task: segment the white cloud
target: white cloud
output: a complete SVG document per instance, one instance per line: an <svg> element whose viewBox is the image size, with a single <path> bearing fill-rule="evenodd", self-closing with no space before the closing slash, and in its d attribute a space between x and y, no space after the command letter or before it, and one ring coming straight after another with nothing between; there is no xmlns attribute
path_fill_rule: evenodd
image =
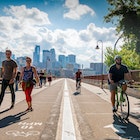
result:
<svg viewBox="0 0 140 140"><path fill-rule="evenodd" d="M39 26L44 25L49 25L50 23L49 19L48 18L48 14L45 13L36 8L33 8L29 9L24 5L20 5L22 6L10 6L10 8L5 8L4 11L9 15L13 17L13 19L18 19L20 23L20 24L25 25L26 25L26 26L30 24Z"/></svg>
<svg viewBox="0 0 140 140"><path fill-rule="evenodd" d="M12 50L16 57L23 56L32 56L34 49L35 45L40 45L42 50L43 49L49 49L53 47L55 48L56 52L57 55L62 54L66 55L71 54L75 54L77 57L77 62L83 64L85 65L83 66L89 65L90 62L96 62L96 61L100 62L101 51L99 50L95 50L95 48L97 44L97 40L101 40L103 41L104 49L104 53L107 46L113 46L117 38L117 36L115 36L115 29L113 28L102 28L98 27L93 23L89 24L86 29L78 31L74 29L70 29L64 30L58 29L53 31L48 29L48 27L43 25L46 23L46 25L50 24L48 17L48 15L35 8L28 9L24 6L12 6L8 9L7 7L6 12L10 15L6 16L1 16L0 19L0 40L1 44L0 51L6 49L7 47ZM37 19L42 19L40 22L35 20ZM35 16L30 16L32 15L37 15ZM45 19L46 18L45 22L43 19Z"/></svg>
<svg viewBox="0 0 140 140"><path fill-rule="evenodd" d="M8 8L4 8L5 13L6 11L7 16L1 16L0 19L0 33L1 39L0 39L2 46L2 50L6 49L7 47L13 50L15 50L16 54L16 55L20 56L24 54L25 55L31 55L32 49L33 51L34 46L37 42L41 42L43 34L42 37L39 33L40 28L46 27L46 25L50 25L51 24L48 17L48 14L41 11L36 8L27 9L25 5L21 5L23 6L11 6ZM27 52L25 48L29 48ZM17 47L19 51L16 51Z"/></svg>
<svg viewBox="0 0 140 140"><path fill-rule="evenodd" d="M79 20L81 17L82 16L86 14L90 13L90 14L92 17L95 13L89 6L85 5L79 3L79 0L66 0L65 3L65 7L68 8L69 11L67 12L63 15L65 17L63 18L68 18L76 20Z"/></svg>

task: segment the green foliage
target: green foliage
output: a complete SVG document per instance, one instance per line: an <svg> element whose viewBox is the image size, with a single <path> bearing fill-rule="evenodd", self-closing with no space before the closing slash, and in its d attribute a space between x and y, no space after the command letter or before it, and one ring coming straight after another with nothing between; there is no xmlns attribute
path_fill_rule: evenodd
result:
<svg viewBox="0 0 140 140"><path fill-rule="evenodd" d="M105 59L105 64L106 64L108 68L114 63L114 59L115 55L119 54L117 50L115 52L111 47L107 47L109 48L106 48Z"/></svg>
<svg viewBox="0 0 140 140"><path fill-rule="evenodd" d="M140 57L133 49L133 51L128 48L131 46L127 45L129 46L123 46L121 50L122 51L119 51L115 50L115 51L110 47L108 47L106 52L105 55L105 64L109 67L114 63L114 59L115 55L120 55L122 58L122 63L128 66L129 69L134 70L140 69Z"/></svg>
<svg viewBox="0 0 140 140"><path fill-rule="evenodd" d="M140 0L107 0L111 7L108 9L109 11L108 15L107 15L104 17L106 22L110 22L115 23L117 27L116 29L118 33L121 31L122 31L124 36L132 40L133 42L135 39L136 44L135 49L136 47L135 51L139 54L140 54Z"/></svg>
<svg viewBox="0 0 140 140"><path fill-rule="evenodd" d="M123 47L120 52L119 52L122 57L123 61L122 62L126 65L127 65L129 69L134 70L140 69L140 60L139 62L140 58L139 60L139 56L140 55L136 54L136 52L129 49L129 50L125 47Z"/></svg>

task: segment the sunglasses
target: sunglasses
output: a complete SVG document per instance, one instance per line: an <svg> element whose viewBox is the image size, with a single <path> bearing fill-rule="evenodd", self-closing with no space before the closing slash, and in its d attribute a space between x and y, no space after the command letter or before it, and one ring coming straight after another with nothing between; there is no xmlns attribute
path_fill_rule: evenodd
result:
<svg viewBox="0 0 140 140"><path fill-rule="evenodd" d="M6 53L6 55L10 55L12 53Z"/></svg>
<svg viewBox="0 0 140 140"><path fill-rule="evenodd" d="M26 59L26 62L31 62L31 60L30 59Z"/></svg>

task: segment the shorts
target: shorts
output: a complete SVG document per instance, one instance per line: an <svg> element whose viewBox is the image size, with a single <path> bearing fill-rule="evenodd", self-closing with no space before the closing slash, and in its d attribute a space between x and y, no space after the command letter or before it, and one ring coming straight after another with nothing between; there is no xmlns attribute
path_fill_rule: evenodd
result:
<svg viewBox="0 0 140 140"><path fill-rule="evenodd" d="M109 84L109 89L110 91L114 91L117 90L118 83L113 83L115 84Z"/></svg>
<svg viewBox="0 0 140 140"><path fill-rule="evenodd" d="M81 78L76 78L76 82L81 81Z"/></svg>

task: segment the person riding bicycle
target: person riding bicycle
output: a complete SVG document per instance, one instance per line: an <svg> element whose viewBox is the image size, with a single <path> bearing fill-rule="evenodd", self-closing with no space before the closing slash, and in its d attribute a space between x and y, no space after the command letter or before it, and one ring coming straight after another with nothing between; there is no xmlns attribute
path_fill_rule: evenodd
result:
<svg viewBox="0 0 140 140"><path fill-rule="evenodd" d="M79 81L79 85L81 85L82 72L81 72L79 68L78 70L75 74L76 82L76 89L78 85L77 85Z"/></svg>
<svg viewBox="0 0 140 140"><path fill-rule="evenodd" d="M115 107L115 97L116 91L118 84L119 81L123 81L125 78L130 81L132 81L131 78L131 76L127 67L128 66L123 65L121 62L122 59L121 56L117 55L114 58L115 64L111 65L109 69L108 78L109 87L111 94L111 95L112 111L115 112L117 111ZM124 92L126 91L127 87L126 83L125 85L122 85L122 88Z"/></svg>

